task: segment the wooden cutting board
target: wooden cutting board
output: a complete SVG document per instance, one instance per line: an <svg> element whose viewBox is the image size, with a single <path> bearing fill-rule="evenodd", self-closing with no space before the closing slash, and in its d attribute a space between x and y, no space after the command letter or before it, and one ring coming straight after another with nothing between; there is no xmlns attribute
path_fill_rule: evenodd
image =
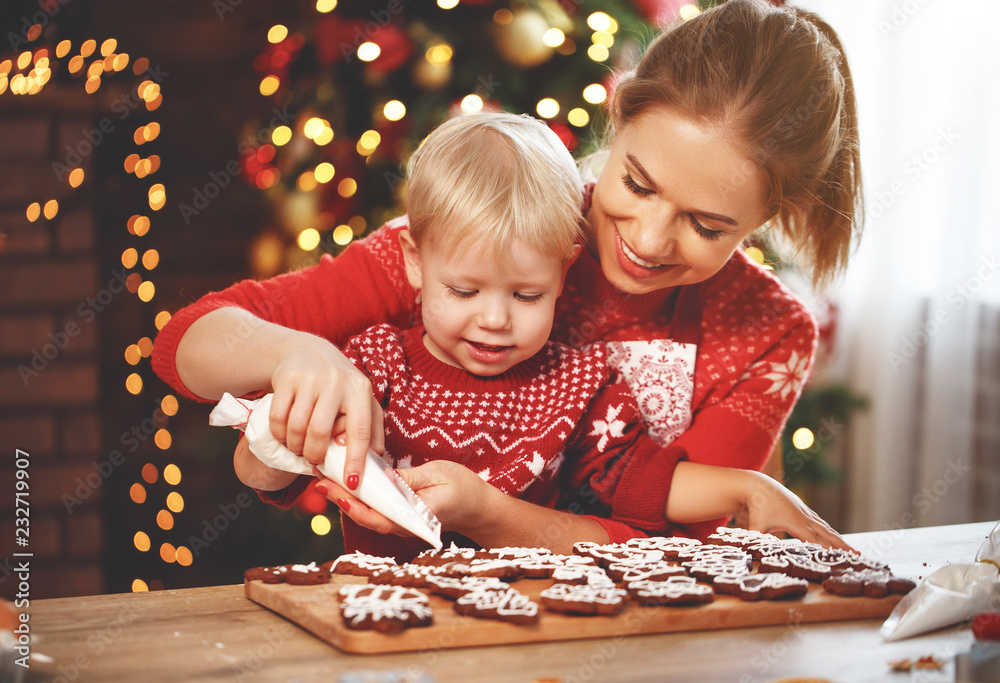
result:
<svg viewBox="0 0 1000 683"><path fill-rule="evenodd" d="M346 653L371 654L410 651L429 651L462 647L612 637L660 633L887 617L902 596L894 595L883 598L841 598L827 593L817 584L810 584L809 593L801 600L748 602L732 596L717 595L713 603L695 607L640 606L629 601L621 613L613 617L572 616L540 609L540 623L530 626L520 626L498 621L455 614L452 601L427 592L435 621L431 626L408 629L396 634L351 630L343 625L336 593L345 583L366 583L365 577L333 575L330 583L316 586L300 586L252 581L244 584L247 598L277 613ZM521 579L512 586L537 602L542 591L554 582L550 579Z"/></svg>

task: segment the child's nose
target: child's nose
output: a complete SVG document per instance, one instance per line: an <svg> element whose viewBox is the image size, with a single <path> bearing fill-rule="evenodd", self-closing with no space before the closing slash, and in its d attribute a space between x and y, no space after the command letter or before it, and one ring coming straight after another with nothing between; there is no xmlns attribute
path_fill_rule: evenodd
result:
<svg viewBox="0 0 1000 683"><path fill-rule="evenodd" d="M486 302L479 316L479 325L485 329L498 330L506 329L510 323L509 305L505 302L500 301L496 299L492 299Z"/></svg>

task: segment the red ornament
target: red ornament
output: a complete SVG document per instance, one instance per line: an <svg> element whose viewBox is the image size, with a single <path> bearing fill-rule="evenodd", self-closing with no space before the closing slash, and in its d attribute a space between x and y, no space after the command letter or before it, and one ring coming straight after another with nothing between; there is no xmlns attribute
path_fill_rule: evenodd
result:
<svg viewBox="0 0 1000 683"><path fill-rule="evenodd" d="M578 138L566 124L558 121L554 122L549 122L548 125L556 134L567 148L567 149L571 150L575 149L578 144Z"/></svg>
<svg viewBox="0 0 1000 683"><path fill-rule="evenodd" d="M638 12L646 18L658 26L662 27L672 24L679 16L680 7L686 4L693 4L691 0L635 0L634 4Z"/></svg>
<svg viewBox="0 0 1000 683"><path fill-rule="evenodd" d="M983 612L976 615L972 622L972 631L975 637L980 640L1000 640L1000 612Z"/></svg>
<svg viewBox="0 0 1000 683"><path fill-rule="evenodd" d="M389 24L372 34L370 41L379 46L380 54L370 65L370 69L375 72L385 74L390 73L398 69L408 61L414 50L412 42L408 34L393 24Z"/></svg>
<svg viewBox="0 0 1000 683"><path fill-rule="evenodd" d="M368 40L363 30L364 22L359 20L345 20L336 15L328 15L319 20L316 24L314 31L314 40L317 59L322 66L329 66L348 58L356 58L357 47Z"/></svg>
<svg viewBox="0 0 1000 683"><path fill-rule="evenodd" d="M326 512L329 503L328 499L318 493L315 489L315 482L310 484L300 498L296 501L296 505L305 512L311 515L317 515Z"/></svg>

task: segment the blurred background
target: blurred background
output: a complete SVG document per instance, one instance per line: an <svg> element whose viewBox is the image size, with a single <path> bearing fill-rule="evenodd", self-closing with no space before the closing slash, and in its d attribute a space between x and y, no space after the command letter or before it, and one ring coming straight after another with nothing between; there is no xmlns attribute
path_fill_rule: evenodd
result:
<svg viewBox="0 0 1000 683"><path fill-rule="evenodd" d="M208 427L209 406L178 398L149 368L152 341L171 313L205 293L246 277L262 278L313 263L403 212L405 159L426 133L447 116L486 109L527 112L546 120L578 158L593 150L606 122L602 107L618 70L626 68L660 27L712 5L677 1L440 0L436 3L230 0L127 3L117 0L4 0L0 54L0 446L0 555L9 560L13 547L17 449L30 463L32 598L235 583L247 566L327 559L341 552L337 509L309 493L288 512L265 505L237 481L230 464L237 432ZM965 3L961 11L915 0L839 0L796 3L827 17L845 41L858 87L867 196L867 233L846 277L827 293L812 292L806 276L762 241L748 248L808 301L821 323L822 343L816 370L782 437L781 477L843 532L1000 518L1000 228L989 202L996 178L998 85L988 75L1000 67L1000 51L984 32L999 11L986 0ZM0 596L14 594L9 561L0 566Z"/></svg>

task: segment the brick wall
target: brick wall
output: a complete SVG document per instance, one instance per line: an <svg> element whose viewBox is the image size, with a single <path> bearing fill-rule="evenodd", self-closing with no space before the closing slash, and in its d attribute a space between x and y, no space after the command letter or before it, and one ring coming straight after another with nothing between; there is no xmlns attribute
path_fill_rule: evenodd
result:
<svg viewBox="0 0 1000 683"><path fill-rule="evenodd" d="M106 452L100 415L101 395L98 353L99 322L80 314L79 306L100 288L100 260L97 254L92 164L96 157L83 160L86 182L76 190L58 179L50 164L68 141L76 138L98 118L101 101L61 93L52 85L53 93L40 98L4 98L0 103L0 279L0 546L5 560L15 549L32 551L31 598L101 593L106 586L101 564L105 548L102 492L99 486L79 505L68 511L62 497L95 476L93 465ZM30 454L30 547L14 549L14 457L17 448ZM25 213L29 202L57 199L60 208L54 219L29 222ZM0 595L9 597L16 591L5 562L0 568Z"/></svg>

